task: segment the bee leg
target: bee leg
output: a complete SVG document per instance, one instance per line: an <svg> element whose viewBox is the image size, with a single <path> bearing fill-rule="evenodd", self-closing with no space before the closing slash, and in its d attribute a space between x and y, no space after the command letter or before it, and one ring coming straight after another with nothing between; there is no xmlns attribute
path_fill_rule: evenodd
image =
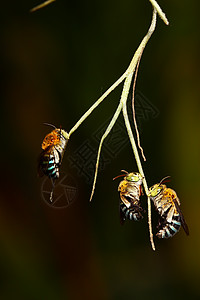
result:
<svg viewBox="0 0 200 300"><path fill-rule="evenodd" d="M144 212L144 210L141 206L134 204L132 204L131 207L132 209L133 207L135 211L140 212Z"/></svg>
<svg viewBox="0 0 200 300"><path fill-rule="evenodd" d="M143 188L144 187L140 186L140 197L142 195L143 197L144 193Z"/></svg>
<svg viewBox="0 0 200 300"><path fill-rule="evenodd" d="M53 200L53 188L52 191L51 191L49 200L52 204Z"/></svg>
<svg viewBox="0 0 200 300"><path fill-rule="evenodd" d="M160 216L159 215L158 224L156 227L158 230L163 229L163 228L167 223L166 219L165 219Z"/></svg>
<svg viewBox="0 0 200 300"><path fill-rule="evenodd" d="M134 204L131 205L131 209L133 209L134 210L134 214L136 219L134 220L138 220L137 221L141 219L143 219L143 214L142 216L141 212L145 212L143 208L141 206Z"/></svg>
<svg viewBox="0 0 200 300"><path fill-rule="evenodd" d="M53 194L55 186L55 180L52 180L51 178L52 185L52 189L50 195L49 201L52 203L53 201Z"/></svg>

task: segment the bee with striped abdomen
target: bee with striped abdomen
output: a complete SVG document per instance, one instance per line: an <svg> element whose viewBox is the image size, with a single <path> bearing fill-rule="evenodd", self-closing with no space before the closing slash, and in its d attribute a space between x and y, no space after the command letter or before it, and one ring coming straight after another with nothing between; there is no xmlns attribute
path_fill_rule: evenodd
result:
<svg viewBox="0 0 200 300"><path fill-rule="evenodd" d="M156 234L158 238L168 238L173 236L180 230L181 224L186 234L189 235L189 230L182 213L180 209L180 202L175 191L171 188L167 188L166 185L162 184L165 178L158 184L156 184L152 186L149 190L149 196L150 198L153 202L155 207L158 212L160 219L158 225L158 230L157 234Z"/></svg>
<svg viewBox="0 0 200 300"><path fill-rule="evenodd" d="M143 218L142 214L140 213L144 211L140 204L140 197L142 193L142 184L143 178L141 174L136 172L128 173L127 171L121 170L126 173L125 177L124 174L118 176L113 179L115 179L119 177L124 176L124 178L120 183L118 187L118 191L120 192L120 221L122 225L126 219L137 221Z"/></svg>
<svg viewBox="0 0 200 300"><path fill-rule="evenodd" d="M43 150L40 155L39 160L39 165L38 167L40 176L43 176L43 174L54 180L58 178L59 178L59 174L60 168L64 153L68 140L68 133L64 130L55 128L53 131L46 135L41 146Z"/></svg>
<svg viewBox="0 0 200 300"><path fill-rule="evenodd" d="M54 127L53 131L46 135L41 146L43 150L41 153L39 157L38 168L38 172L40 176L47 175L50 179L54 180L52 182L52 190L50 194L50 200L52 203L53 199L53 193L55 180L59 178L60 167L69 137L68 133L64 130L62 129L58 129L52 125L48 124L46 124Z"/></svg>

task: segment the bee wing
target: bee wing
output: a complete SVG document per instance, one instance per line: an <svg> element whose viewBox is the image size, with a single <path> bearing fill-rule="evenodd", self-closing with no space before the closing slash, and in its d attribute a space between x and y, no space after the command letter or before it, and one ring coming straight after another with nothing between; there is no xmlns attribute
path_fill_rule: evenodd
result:
<svg viewBox="0 0 200 300"><path fill-rule="evenodd" d="M119 202L119 212L120 220L120 224L123 225L126 219L124 214L122 210L120 204L120 200Z"/></svg>
<svg viewBox="0 0 200 300"><path fill-rule="evenodd" d="M120 215L120 224L123 225L124 224L126 219L125 218L124 214L121 209L120 207L119 211Z"/></svg>
<svg viewBox="0 0 200 300"><path fill-rule="evenodd" d="M184 217L182 213L178 203L176 199L173 200L177 210L180 215L181 224L186 234L189 235L189 230L188 226L185 221Z"/></svg>
<svg viewBox="0 0 200 300"><path fill-rule="evenodd" d="M43 177L44 175L43 170L42 172L40 161L40 156L38 159L37 169L37 173L39 177Z"/></svg>
<svg viewBox="0 0 200 300"><path fill-rule="evenodd" d="M173 216L174 214L175 208L173 205L172 207L170 203L171 208L170 206L170 209L168 208L166 209L169 209L169 210L166 217L167 222L171 223L172 221Z"/></svg>
<svg viewBox="0 0 200 300"><path fill-rule="evenodd" d="M44 151L43 149L38 158L37 169L38 176L42 177L43 176L44 176L43 168L42 164L44 159L44 155L49 151L48 146Z"/></svg>
<svg viewBox="0 0 200 300"><path fill-rule="evenodd" d="M128 193L127 193L123 195L121 193L120 197L121 195L121 200L125 205L128 209L131 205L131 200L131 199ZM129 198L130 200L128 200Z"/></svg>
<svg viewBox="0 0 200 300"><path fill-rule="evenodd" d="M49 164L48 163L50 156L50 155L52 151L51 146L48 146L44 151L43 149L38 158L38 167L37 172L38 170L38 174L41 178L45 173L45 172L48 168ZM48 160L47 158L48 156Z"/></svg>

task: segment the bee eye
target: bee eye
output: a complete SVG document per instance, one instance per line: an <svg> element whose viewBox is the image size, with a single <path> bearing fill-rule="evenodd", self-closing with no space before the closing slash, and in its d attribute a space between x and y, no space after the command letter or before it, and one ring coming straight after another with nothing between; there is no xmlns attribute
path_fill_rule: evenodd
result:
<svg viewBox="0 0 200 300"><path fill-rule="evenodd" d="M156 196L157 195L160 193L162 189L161 188L157 188L155 192Z"/></svg>
<svg viewBox="0 0 200 300"><path fill-rule="evenodd" d="M136 176L127 176L127 178L125 178L129 181L136 182L138 181L138 177Z"/></svg>
<svg viewBox="0 0 200 300"><path fill-rule="evenodd" d="M125 178L127 181L138 183L140 182L141 179L142 181L142 177L139 173L135 172L136 173L133 172L128 174L127 175Z"/></svg>

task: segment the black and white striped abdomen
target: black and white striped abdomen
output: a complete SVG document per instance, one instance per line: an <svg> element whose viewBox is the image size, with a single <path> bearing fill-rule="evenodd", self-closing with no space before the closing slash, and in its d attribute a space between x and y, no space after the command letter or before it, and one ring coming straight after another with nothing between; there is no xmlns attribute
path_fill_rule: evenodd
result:
<svg viewBox="0 0 200 300"><path fill-rule="evenodd" d="M141 220L143 217L141 213L139 212L143 210L140 206L136 205L133 206L135 207L130 207L128 208L122 201L120 204L120 208L123 214L125 219L127 219L137 221Z"/></svg>
<svg viewBox="0 0 200 300"><path fill-rule="evenodd" d="M178 214L174 214L171 220L171 222L167 221L167 219L163 219L163 222L162 219L158 227L159 230L157 234L155 235L159 238L169 238L173 236L179 231L181 226L181 222L180 215Z"/></svg>

